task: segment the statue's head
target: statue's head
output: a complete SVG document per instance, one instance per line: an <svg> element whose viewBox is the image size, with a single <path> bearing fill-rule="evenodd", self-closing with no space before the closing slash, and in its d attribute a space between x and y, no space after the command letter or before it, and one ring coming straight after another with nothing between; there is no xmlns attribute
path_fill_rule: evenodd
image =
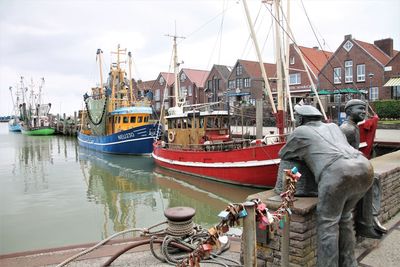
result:
<svg viewBox="0 0 400 267"><path fill-rule="evenodd" d="M364 120L366 115L366 102L363 101L359 99L352 99L347 102L345 106L345 112L348 118L356 123L357 123Z"/></svg>
<svg viewBox="0 0 400 267"><path fill-rule="evenodd" d="M322 114L318 109L310 105L296 105L294 108L295 111L296 125L297 126L303 125L310 121L319 121L321 120L323 115Z"/></svg>

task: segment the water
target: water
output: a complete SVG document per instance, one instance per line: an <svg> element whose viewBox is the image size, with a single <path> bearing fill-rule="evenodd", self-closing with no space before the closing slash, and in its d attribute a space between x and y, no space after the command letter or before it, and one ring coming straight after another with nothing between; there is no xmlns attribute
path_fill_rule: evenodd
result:
<svg viewBox="0 0 400 267"><path fill-rule="evenodd" d="M79 148L76 138L60 136L26 136L19 133L8 133L7 123L0 123L0 254L78 244L99 241L116 232L135 227L141 228L148 227L165 220L163 213L166 208L177 206L189 206L196 209L195 222L205 227L209 227L218 223L217 214L230 202L242 202L247 196L261 190L228 185L161 170L154 165L152 158L102 154Z"/></svg>

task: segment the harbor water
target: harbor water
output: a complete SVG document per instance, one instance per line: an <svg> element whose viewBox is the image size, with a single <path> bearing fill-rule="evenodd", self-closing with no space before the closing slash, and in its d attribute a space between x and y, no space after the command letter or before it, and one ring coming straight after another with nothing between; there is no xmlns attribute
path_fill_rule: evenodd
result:
<svg viewBox="0 0 400 267"><path fill-rule="evenodd" d="M165 221L164 210L169 207L188 206L196 209L194 222L208 228L219 222L217 215L230 202L241 202L249 195L262 190L229 185L158 169L154 164L151 157L141 157L103 154L80 148L75 137L55 136L28 136L18 133L8 132L7 123L0 123L0 254L48 248L92 242L97 242L117 232L131 228L146 228L161 222Z"/></svg>

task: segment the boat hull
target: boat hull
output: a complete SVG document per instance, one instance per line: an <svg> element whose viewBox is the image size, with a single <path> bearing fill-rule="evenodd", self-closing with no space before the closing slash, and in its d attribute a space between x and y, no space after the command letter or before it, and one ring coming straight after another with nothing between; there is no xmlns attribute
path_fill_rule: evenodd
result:
<svg viewBox="0 0 400 267"><path fill-rule="evenodd" d="M9 127L9 131L12 132L21 132L21 126L18 124L9 124L8 127Z"/></svg>
<svg viewBox="0 0 400 267"><path fill-rule="evenodd" d="M50 127L42 127L44 128L28 129L21 128L22 133L26 135L37 136L53 135L55 133L55 129Z"/></svg>
<svg viewBox="0 0 400 267"><path fill-rule="evenodd" d="M97 151L105 153L118 154L143 155L151 155L153 148L153 143L156 138L157 132L157 124L151 124L133 128L110 135L100 136L89 135L81 133L78 133L78 141L80 146Z"/></svg>
<svg viewBox="0 0 400 267"><path fill-rule="evenodd" d="M163 148L158 141L154 146L152 155L157 165L164 168L179 172L227 183L249 186L254 187L269 188L275 186L280 159L278 157L278 153L284 143L268 145L260 145L226 151L196 151L178 150Z"/></svg>

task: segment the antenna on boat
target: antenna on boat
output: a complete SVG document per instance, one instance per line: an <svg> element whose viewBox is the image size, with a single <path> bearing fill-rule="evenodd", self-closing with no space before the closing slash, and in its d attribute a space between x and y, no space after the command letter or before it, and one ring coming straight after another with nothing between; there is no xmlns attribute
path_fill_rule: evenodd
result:
<svg viewBox="0 0 400 267"><path fill-rule="evenodd" d="M129 81L130 97L130 102L132 103L136 100L134 95L133 94L132 77L132 55L130 51L128 52L129 66Z"/></svg>
<svg viewBox="0 0 400 267"><path fill-rule="evenodd" d="M179 71L179 65L182 64L178 62L177 47L177 38L185 39L185 37L181 37L176 35L176 32L175 35L171 35L167 34L166 36L174 38L173 39L173 47L174 71L174 89L175 103L175 107L181 108L185 101L181 101L179 94L179 90L180 86L178 77Z"/></svg>
<svg viewBox="0 0 400 267"><path fill-rule="evenodd" d="M100 95L104 94L103 93L103 84L102 67L102 57L103 51L100 49L98 49L96 55L96 59L98 59L99 63L100 79Z"/></svg>

